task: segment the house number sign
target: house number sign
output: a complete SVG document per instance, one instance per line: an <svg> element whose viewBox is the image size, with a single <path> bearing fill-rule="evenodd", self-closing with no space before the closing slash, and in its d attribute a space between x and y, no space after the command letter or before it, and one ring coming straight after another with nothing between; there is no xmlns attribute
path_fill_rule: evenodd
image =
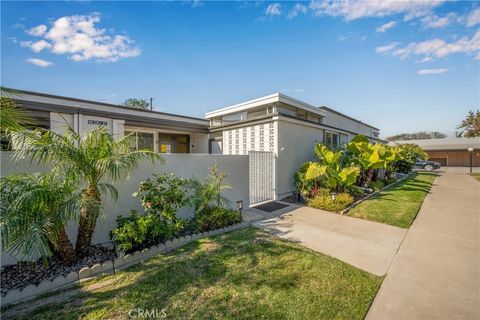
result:
<svg viewBox="0 0 480 320"><path fill-rule="evenodd" d="M88 124L103 126L107 126L108 124L108 122L104 121L92 120L88 120Z"/></svg>

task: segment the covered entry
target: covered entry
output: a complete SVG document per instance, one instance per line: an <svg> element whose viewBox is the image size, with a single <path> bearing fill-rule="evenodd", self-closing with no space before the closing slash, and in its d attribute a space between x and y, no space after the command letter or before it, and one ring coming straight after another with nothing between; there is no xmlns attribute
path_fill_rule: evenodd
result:
<svg viewBox="0 0 480 320"><path fill-rule="evenodd" d="M274 190L274 157L273 152L261 151L249 151L249 197L251 205L266 201L273 200L275 195Z"/></svg>

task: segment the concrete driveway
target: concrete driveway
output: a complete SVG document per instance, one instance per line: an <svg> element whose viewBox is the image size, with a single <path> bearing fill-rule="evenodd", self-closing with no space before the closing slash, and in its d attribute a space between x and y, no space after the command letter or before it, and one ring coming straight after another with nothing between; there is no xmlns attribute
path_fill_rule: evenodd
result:
<svg viewBox="0 0 480 320"><path fill-rule="evenodd" d="M255 226L261 228L282 238L300 243L311 249L336 258L375 275L385 275L404 237L407 230L383 224L340 215L312 208L294 206L288 213L265 220L251 223Z"/></svg>

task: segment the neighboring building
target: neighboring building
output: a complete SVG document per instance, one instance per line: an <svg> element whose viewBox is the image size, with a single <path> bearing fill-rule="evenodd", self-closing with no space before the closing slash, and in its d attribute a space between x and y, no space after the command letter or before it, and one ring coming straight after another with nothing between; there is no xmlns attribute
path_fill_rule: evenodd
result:
<svg viewBox="0 0 480 320"><path fill-rule="evenodd" d="M466 167L470 166L470 158L472 158L472 165L476 167L480 167L480 138L443 138L441 139L407 140L390 142L394 145L411 143L420 146L429 156L429 160L437 162L446 167L453 166L457 166ZM468 151L469 148L474 148L472 152Z"/></svg>
<svg viewBox="0 0 480 320"><path fill-rule="evenodd" d="M208 153L208 121L203 119L160 112L130 108L121 106L93 101L19 90L14 90L20 94L13 96L18 106L27 110L34 119L34 126L46 128L58 133L63 133L69 125L77 132L82 132L101 126L108 128L113 135L121 137L132 132L135 138L135 148L147 148L162 153Z"/></svg>
<svg viewBox="0 0 480 320"><path fill-rule="evenodd" d="M108 128L113 135L121 137L132 132L135 138L134 148L147 148L162 153L205 153L231 155L246 155L252 152L258 152L257 156L251 156L261 162L252 162L248 173L250 177L251 203L274 199L281 199L291 194L294 189L294 174L302 163L314 159L313 147L318 143L323 143L334 149L339 148L357 134L363 134L373 142L379 142L379 129L326 107L316 107L279 93L249 101L207 113L208 120L153 111L135 109L111 104L33 92L17 90L19 94L13 97L19 106L29 111L35 120L34 126L46 128L61 134L70 126L77 132L82 132L101 126Z"/></svg>
<svg viewBox="0 0 480 320"><path fill-rule="evenodd" d="M371 126L326 107L319 108L279 93L274 94L207 113L206 117L210 120L210 149L212 153L218 153L238 155L246 154L250 151L269 151L273 153L274 159L274 177L273 186L275 199L281 199L291 194L294 189L294 174L302 163L314 159L313 147L318 143L323 143L335 149L350 141L356 134L362 134L375 142L379 141L379 129Z"/></svg>

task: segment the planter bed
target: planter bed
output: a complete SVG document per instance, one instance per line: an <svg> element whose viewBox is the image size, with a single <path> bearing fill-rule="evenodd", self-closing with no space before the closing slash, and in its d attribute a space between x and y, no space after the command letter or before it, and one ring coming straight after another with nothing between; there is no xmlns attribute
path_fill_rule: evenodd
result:
<svg viewBox="0 0 480 320"><path fill-rule="evenodd" d="M98 276L117 272L133 265L138 264L151 257L161 253L169 252L198 239L244 228L250 225L248 222L243 222L210 231L182 236L165 241L166 242L129 254L119 251L116 252L112 247L108 248L101 245L93 246L92 250L94 254L84 258L70 267L62 265L58 260L52 259L49 261L49 265L44 265L42 260L30 264L30 269L20 268L20 263L10 266L3 267L1 272L2 300L3 305L29 300L41 294L69 286L80 281L91 279ZM25 266L28 264L23 262Z"/></svg>
<svg viewBox="0 0 480 320"><path fill-rule="evenodd" d="M15 289L23 289L30 285L38 286L42 281L53 281L56 277L63 276L65 277L72 272L79 272L82 268L92 266L107 261L111 261L117 257L112 245L109 247L100 245L96 245L91 247L89 255L83 258L78 260L70 266L65 265L55 257L48 260L48 264L41 259L35 262L19 262L13 265L2 266L1 271L1 294L4 295L9 291Z"/></svg>
<svg viewBox="0 0 480 320"><path fill-rule="evenodd" d="M301 200L298 202L310 207L327 211L337 213L344 214L348 212L348 211L364 201L368 199L382 191L387 189L391 187L410 176L409 174L395 173L396 180L388 185L384 185L381 189L375 191L371 188L364 188L364 193L359 196L354 196L352 204L342 210L338 211L329 210L325 208L322 208L309 205L309 201L313 199L307 198L299 193L300 199Z"/></svg>

